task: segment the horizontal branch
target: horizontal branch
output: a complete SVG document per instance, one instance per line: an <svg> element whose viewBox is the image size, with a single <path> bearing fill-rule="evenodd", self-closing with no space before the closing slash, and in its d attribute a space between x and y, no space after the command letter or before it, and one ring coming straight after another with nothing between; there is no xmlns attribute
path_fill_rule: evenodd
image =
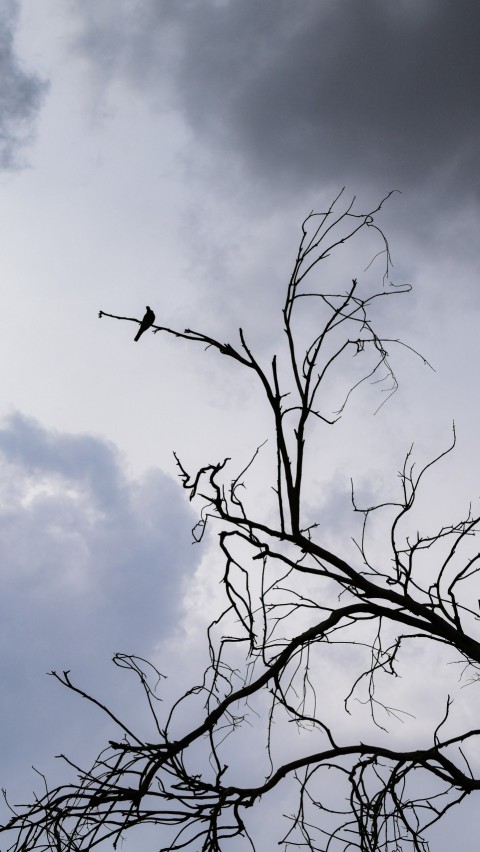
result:
<svg viewBox="0 0 480 852"><path fill-rule="evenodd" d="M253 367L251 361L244 357L229 343L222 343L211 337L202 333L187 329L182 332L168 327L152 324L150 327L154 333L164 332L177 338L204 343L208 349L210 347L216 348L221 354L227 355L238 361L249 368ZM100 310L98 315L100 319L104 316L123 321L133 322L141 325L141 320L135 318L116 315ZM242 333L240 328L240 334Z"/></svg>

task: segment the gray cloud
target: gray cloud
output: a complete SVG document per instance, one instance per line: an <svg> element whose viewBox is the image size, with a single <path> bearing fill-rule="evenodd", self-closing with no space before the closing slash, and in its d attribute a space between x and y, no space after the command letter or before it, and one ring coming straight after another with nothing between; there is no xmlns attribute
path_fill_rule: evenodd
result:
<svg viewBox="0 0 480 852"><path fill-rule="evenodd" d="M106 2L90 6L79 4L79 13L84 15L80 45L106 77L121 75L149 97L163 95L167 77L173 85L173 99L205 144L221 145L230 157L241 159L254 175L287 190L321 181L380 184L384 189L396 185L403 189L434 182L445 190L478 193L480 119L477 104L477 81L480 75L480 61L477 42L480 29L480 9L475 0L425 2L421 7L407 0L390 3L379 0L334 2L306 0L300 4L275 0L234 2L156 3L151 1L119 9Z"/></svg>
<svg viewBox="0 0 480 852"><path fill-rule="evenodd" d="M18 413L7 420L0 432L0 633L2 690L0 696L2 770L0 783L14 793L17 782L25 798L24 771L29 772L32 761L44 768L62 747L83 760L84 731L94 725L90 746L103 736L106 721L79 699L72 705L72 698L45 675L50 670L72 669L73 680L100 697L104 695L128 714L140 712L131 696L136 683L125 673L118 678L110 660L115 650L148 656L159 641L171 633L178 619L182 585L193 573L203 551L191 544L191 529L195 519L179 485L160 471L150 470L142 479L130 480L122 470L122 459L111 444L91 436L54 433Z"/></svg>
<svg viewBox="0 0 480 852"><path fill-rule="evenodd" d="M0 24L0 168L11 169L18 167L20 150L31 140L33 132L33 123L40 108L49 85L33 73L25 69L16 54L14 40L19 14L18 0L7 0L3 3Z"/></svg>
<svg viewBox="0 0 480 852"><path fill-rule="evenodd" d="M131 481L122 473L121 460L112 446L99 438L51 433L34 421L17 414L12 416L0 432L0 460L3 471L0 517L0 548L4 579L2 605L7 607L3 619L3 629L13 629L8 618L9 611L23 611L22 621L33 631L42 622L53 648L62 634L62 658L68 656L67 647L77 648L73 623L83 624L82 643L85 651L101 642L112 652L126 643L145 650L170 628L176 616L172 601L177 597L182 578L200 553L192 553L190 531L194 521L179 486L159 471L152 470L140 481Z"/></svg>

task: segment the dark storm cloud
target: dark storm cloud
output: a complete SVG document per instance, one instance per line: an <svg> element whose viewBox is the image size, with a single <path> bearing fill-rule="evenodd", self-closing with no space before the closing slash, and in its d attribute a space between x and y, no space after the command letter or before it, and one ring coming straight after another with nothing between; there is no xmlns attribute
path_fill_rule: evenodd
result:
<svg viewBox="0 0 480 852"><path fill-rule="evenodd" d="M16 168L19 164L18 156L21 148L31 140L33 122L40 108L47 89L47 83L23 67L15 52L14 38L19 16L19 7L16 0L4 0L0 17L0 168L7 169Z"/></svg>
<svg viewBox="0 0 480 852"><path fill-rule="evenodd" d="M480 113L478 107L480 7L476 0L426 0L421 5L407 0L333 0L213 2L155 3L151 0L118 10L117 4L79 5L79 13L85 15L81 45L107 76L121 74L150 96L163 93L167 77L173 84L173 97L204 142L220 145L233 156L238 156L254 173L286 187L315 181L372 182L404 189L426 181L478 192Z"/></svg>

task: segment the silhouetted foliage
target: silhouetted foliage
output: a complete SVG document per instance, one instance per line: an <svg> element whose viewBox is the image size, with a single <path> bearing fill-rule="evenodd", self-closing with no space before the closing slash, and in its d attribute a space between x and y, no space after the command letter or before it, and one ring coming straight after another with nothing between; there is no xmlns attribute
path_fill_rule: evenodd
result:
<svg viewBox="0 0 480 852"><path fill-rule="evenodd" d="M356 213L340 194L326 212L307 216L282 309L285 350L266 366L254 355L241 328L237 346L190 329L178 330L152 324L152 330L203 344L247 369L262 388L271 413L276 459L275 482L265 482L265 496L275 490L275 519L269 502L249 501L245 478L257 454L244 471L232 476L230 459L207 464L192 474L176 456L183 487L200 508L194 536L201 539L208 525L215 529L225 561L223 580L225 606L208 630L209 665L196 684L167 709L157 701L160 675L148 662L117 654L116 663L137 673L151 714L152 732L148 742L124 724L117 715L75 685L68 672L54 676L69 689L104 708L118 732L87 770L72 764L72 783L42 790L31 805L17 809L3 830L12 832L11 850L89 850L108 838L116 845L127 830L142 824L158 825L161 849L217 850L255 848L255 809L288 782L289 813L270 826L272 842L287 850L427 850L424 831L480 784L472 756L480 731L456 718L457 733L446 734L452 703L449 697L429 726L409 730L409 711L391 706L386 693L399 673L406 674L411 646L446 648L446 661L461 661L464 678L476 681L480 659L476 597L472 608L471 580L479 569L474 536L480 518L472 514L433 531L409 533L409 520L428 472L451 448L416 471L410 449L400 472L400 498L365 507L358 505L352 488L353 510L364 519L353 560L329 545L328 529L306 522L304 487L315 465L305 452L314 430L334 428L355 389L367 380L379 383L384 403L398 388L390 352L405 343L383 337L374 318L376 304L410 291L389 281L389 246L375 219L386 199L368 213ZM314 271L338 247L369 230L380 240L379 254L385 261L385 273L374 291L365 294L355 278L343 293L318 287ZM331 377L349 369L348 353L364 366L333 413ZM255 746L246 762L234 745L249 725L255 732ZM400 718L406 722L400 738L387 732L387 724ZM344 723L349 714L367 706L357 729ZM137 323L142 321L100 311L100 315ZM317 326L310 340L303 337L314 319ZM341 694L343 676L351 677L347 690ZM372 524L384 534L369 537Z"/></svg>

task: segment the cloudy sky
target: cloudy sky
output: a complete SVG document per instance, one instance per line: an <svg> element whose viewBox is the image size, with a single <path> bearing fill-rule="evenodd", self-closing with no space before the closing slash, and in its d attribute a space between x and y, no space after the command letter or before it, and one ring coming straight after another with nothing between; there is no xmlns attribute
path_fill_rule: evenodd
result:
<svg viewBox="0 0 480 852"><path fill-rule="evenodd" d="M134 325L98 318L98 310L141 318L148 303L166 326L197 328L228 341L242 325L260 356L269 360L281 340L280 305L295 253L301 220L312 209L322 210L342 188L365 210L395 188L381 220L391 243L394 281L415 286L387 320L389 333L422 350L436 372L402 356L398 363L400 392L378 415L372 393L362 409L364 424L342 425L340 443L329 445L316 477L326 494L344 493L352 472L365 487L392 481L413 439L420 453L448 446L455 418L459 446L443 483L445 505L461 507L478 497L478 384L480 113L478 101L480 10L477 0L44 0L2 0L0 7L0 188L2 305L0 427L1 674L0 721L1 785L10 788L13 800L27 799L34 782L30 764L48 770L52 754L83 746L86 726L101 741L102 723L63 694L44 672L69 668L89 687L124 696L127 690L109 663L114 651L188 655L218 586L221 566L211 547L192 547L190 529L196 519L175 478L174 449L190 467L230 455L242 466L269 431L265 412L249 380L207 351L149 333L133 345ZM340 260L339 277L360 277L365 267L349 252Z"/></svg>

